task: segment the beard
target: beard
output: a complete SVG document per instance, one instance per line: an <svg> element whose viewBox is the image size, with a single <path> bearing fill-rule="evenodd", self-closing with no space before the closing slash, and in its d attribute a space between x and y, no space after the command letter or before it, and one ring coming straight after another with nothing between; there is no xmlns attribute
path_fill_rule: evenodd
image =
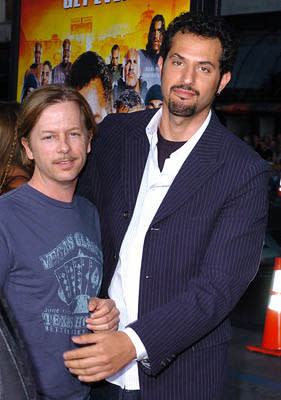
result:
<svg viewBox="0 0 281 400"><path fill-rule="evenodd" d="M180 101L171 100L169 97L168 102L168 109L170 113L176 116L185 117L189 117L193 116L196 112L197 111L197 107L196 103L186 105L184 101L180 102ZM200 95L199 91L195 90L191 86L187 85L175 85L171 87L171 91L176 88L182 88L182 89L191 91L198 96Z"/></svg>
<svg viewBox="0 0 281 400"><path fill-rule="evenodd" d="M189 117L193 116L196 112L197 108L195 104L191 105L185 105L185 104L174 101L169 100L168 103L168 109L170 113L176 116L185 117Z"/></svg>

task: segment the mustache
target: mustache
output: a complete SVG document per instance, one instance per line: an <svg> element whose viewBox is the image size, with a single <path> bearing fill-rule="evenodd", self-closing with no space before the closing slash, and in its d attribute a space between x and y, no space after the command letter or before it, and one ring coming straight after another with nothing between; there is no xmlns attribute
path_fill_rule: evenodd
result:
<svg viewBox="0 0 281 400"><path fill-rule="evenodd" d="M52 163L53 163L53 164L61 162L67 162L76 160L76 157L62 157L60 158L55 159Z"/></svg>
<svg viewBox="0 0 281 400"><path fill-rule="evenodd" d="M191 91L192 92L198 96L200 95L200 92L197 90L193 88L191 87L193 86L187 85L181 84L183 85L173 85L170 90L173 91L171 90L178 89L182 89L187 91Z"/></svg>

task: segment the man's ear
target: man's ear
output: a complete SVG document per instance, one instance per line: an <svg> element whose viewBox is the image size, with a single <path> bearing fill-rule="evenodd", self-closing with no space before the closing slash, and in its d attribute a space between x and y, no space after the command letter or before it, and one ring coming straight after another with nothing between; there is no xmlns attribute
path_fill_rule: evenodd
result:
<svg viewBox="0 0 281 400"><path fill-rule="evenodd" d="M222 77L220 83L219 88L218 86L217 94L220 94L225 87L229 82L231 78L231 72L226 72Z"/></svg>
<svg viewBox="0 0 281 400"><path fill-rule="evenodd" d="M89 136L89 140L87 146L87 151L86 149L87 154L89 154L91 150L91 143L93 138L93 134L91 133Z"/></svg>
<svg viewBox="0 0 281 400"><path fill-rule="evenodd" d="M21 139L21 143L24 148L28 159L30 160L34 160L33 153L30 147L29 140L27 138L23 137Z"/></svg>

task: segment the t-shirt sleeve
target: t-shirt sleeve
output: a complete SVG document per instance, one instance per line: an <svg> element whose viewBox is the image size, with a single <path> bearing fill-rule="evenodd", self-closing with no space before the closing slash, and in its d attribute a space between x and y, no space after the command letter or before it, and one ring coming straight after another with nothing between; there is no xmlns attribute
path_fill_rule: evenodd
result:
<svg viewBox="0 0 281 400"><path fill-rule="evenodd" d="M4 223L0 221L0 287L2 288L4 285L7 279L9 270L10 270L11 261L11 257L9 249L9 242L7 238L7 235L5 231L1 225Z"/></svg>

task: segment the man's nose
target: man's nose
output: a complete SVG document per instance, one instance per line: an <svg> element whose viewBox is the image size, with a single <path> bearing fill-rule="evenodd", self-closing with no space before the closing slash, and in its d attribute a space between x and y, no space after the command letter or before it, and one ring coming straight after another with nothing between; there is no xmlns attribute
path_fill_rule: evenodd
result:
<svg viewBox="0 0 281 400"><path fill-rule="evenodd" d="M194 84L196 77L196 71L194 66L190 65L186 65L182 72L182 81L186 84L190 84L188 85Z"/></svg>
<svg viewBox="0 0 281 400"><path fill-rule="evenodd" d="M69 141L67 137L63 136L64 137L60 137L58 141L58 152L65 153L67 153L68 152L70 148Z"/></svg>

